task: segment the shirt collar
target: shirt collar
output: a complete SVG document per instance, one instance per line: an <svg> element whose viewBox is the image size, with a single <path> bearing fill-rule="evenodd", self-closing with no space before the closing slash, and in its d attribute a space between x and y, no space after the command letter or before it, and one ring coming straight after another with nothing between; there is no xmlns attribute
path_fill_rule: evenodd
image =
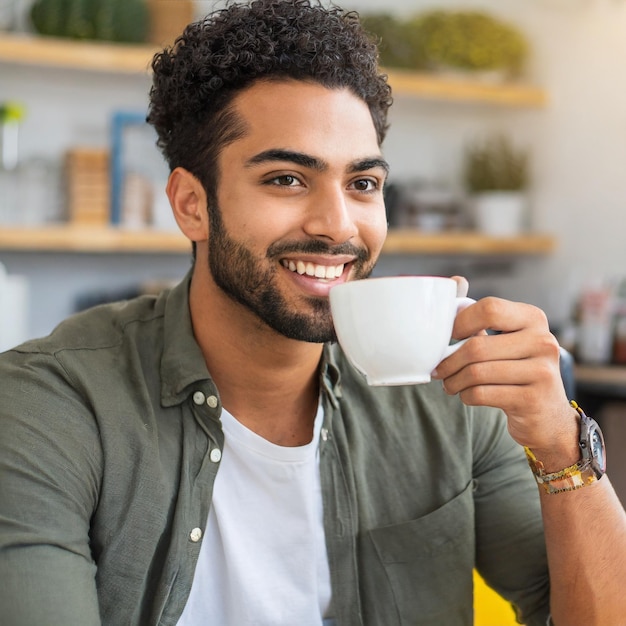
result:
<svg viewBox="0 0 626 626"><path fill-rule="evenodd" d="M195 339L192 326L189 303L189 291L193 269L191 269L181 283L160 295L164 309L164 329L163 350L160 367L161 377L161 399L164 406L173 406L183 401L190 391L191 386L202 380L211 380L200 348Z"/></svg>
<svg viewBox="0 0 626 626"><path fill-rule="evenodd" d="M321 386L327 393L334 407L337 408L339 399L342 397L342 391L340 371L337 362L337 356L336 351L331 344L326 344L324 347L320 372L321 372Z"/></svg>
<svg viewBox="0 0 626 626"><path fill-rule="evenodd" d="M189 394L199 381L212 382L201 350L195 339L192 326L189 303L189 292L193 269L191 269L183 280L172 289L162 293L159 305L164 308L164 341L160 367L161 377L161 400L164 406L173 406L182 402ZM321 387L327 392L332 403L336 406L341 395L341 381L335 353L331 345L327 343L324 347L320 372Z"/></svg>

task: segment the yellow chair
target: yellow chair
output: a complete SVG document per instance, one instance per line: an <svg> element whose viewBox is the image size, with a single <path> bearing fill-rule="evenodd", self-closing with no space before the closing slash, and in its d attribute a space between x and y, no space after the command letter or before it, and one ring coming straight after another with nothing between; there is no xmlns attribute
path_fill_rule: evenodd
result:
<svg viewBox="0 0 626 626"><path fill-rule="evenodd" d="M511 605L488 586L476 571L474 571L474 626L520 626L515 618L515 614Z"/></svg>

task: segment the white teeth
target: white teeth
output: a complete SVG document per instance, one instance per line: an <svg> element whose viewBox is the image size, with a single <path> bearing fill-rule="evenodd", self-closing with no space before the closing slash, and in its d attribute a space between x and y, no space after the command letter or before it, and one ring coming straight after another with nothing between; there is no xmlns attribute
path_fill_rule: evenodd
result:
<svg viewBox="0 0 626 626"><path fill-rule="evenodd" d="M314 278L331 280L342 275L344 269L344 265L331 266L319 265L308 262L299 261L295 262L291 260L283 260L282 265L286 268L301 275L305 274Z"/></svg>

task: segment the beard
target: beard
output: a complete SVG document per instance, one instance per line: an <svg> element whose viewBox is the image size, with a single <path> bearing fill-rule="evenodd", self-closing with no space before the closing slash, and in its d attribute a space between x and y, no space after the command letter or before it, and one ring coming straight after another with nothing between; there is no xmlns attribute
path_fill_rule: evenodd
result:
<svg viewBox="0 0 626 626"><path fill-rule="evenodd" d="M337 340L330 309L329 298L303 297L304 305L297 310L287 302L277 285L279 271L290 271L280 267L280 259L287 254L307 253L312 254L346 254L354 256L354 279L367 278L373 270L375 264L367 250L347 243L332 247L318 240L277 244L272 244L268 249L264 259L257 259L248 247L232 238L223 225L220 209L214 203L210 215L209 249L208 258L209 268L215 282L230 298L246 308L269 327L288 338L311 343L323 343ZM263 261L270 261L268 267L262 267Z"/></svg>

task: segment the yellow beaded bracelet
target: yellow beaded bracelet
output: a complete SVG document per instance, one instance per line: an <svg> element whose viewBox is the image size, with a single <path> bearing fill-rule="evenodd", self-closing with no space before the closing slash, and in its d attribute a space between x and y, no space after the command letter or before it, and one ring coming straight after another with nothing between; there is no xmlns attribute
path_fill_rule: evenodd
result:
<svg viewBox="0 0 626 626"><path fill-rule="evenodd" d="M524 447L528 462L537 482L549 494L553 494L575 490L595 482L601 478L606 469L606 460L603 436L599 427L595 421L587 416L575 401L569 402L580 416L580 424L579 447L581 451L581 459L575 464L553 473L547 473L543 464L528 447Z"/></svg>
<svg viewBox="0 0 626 626"><path fill-rule="evenodd" d="M578 489L596 481L597 477L591 467L590 461L582 460L557 472L550 473L546 473L542 462L538 460L534 454L528 447L524 447L529 465L533 473L538 484L541 485L548 494L554 494Z"/></svg>

